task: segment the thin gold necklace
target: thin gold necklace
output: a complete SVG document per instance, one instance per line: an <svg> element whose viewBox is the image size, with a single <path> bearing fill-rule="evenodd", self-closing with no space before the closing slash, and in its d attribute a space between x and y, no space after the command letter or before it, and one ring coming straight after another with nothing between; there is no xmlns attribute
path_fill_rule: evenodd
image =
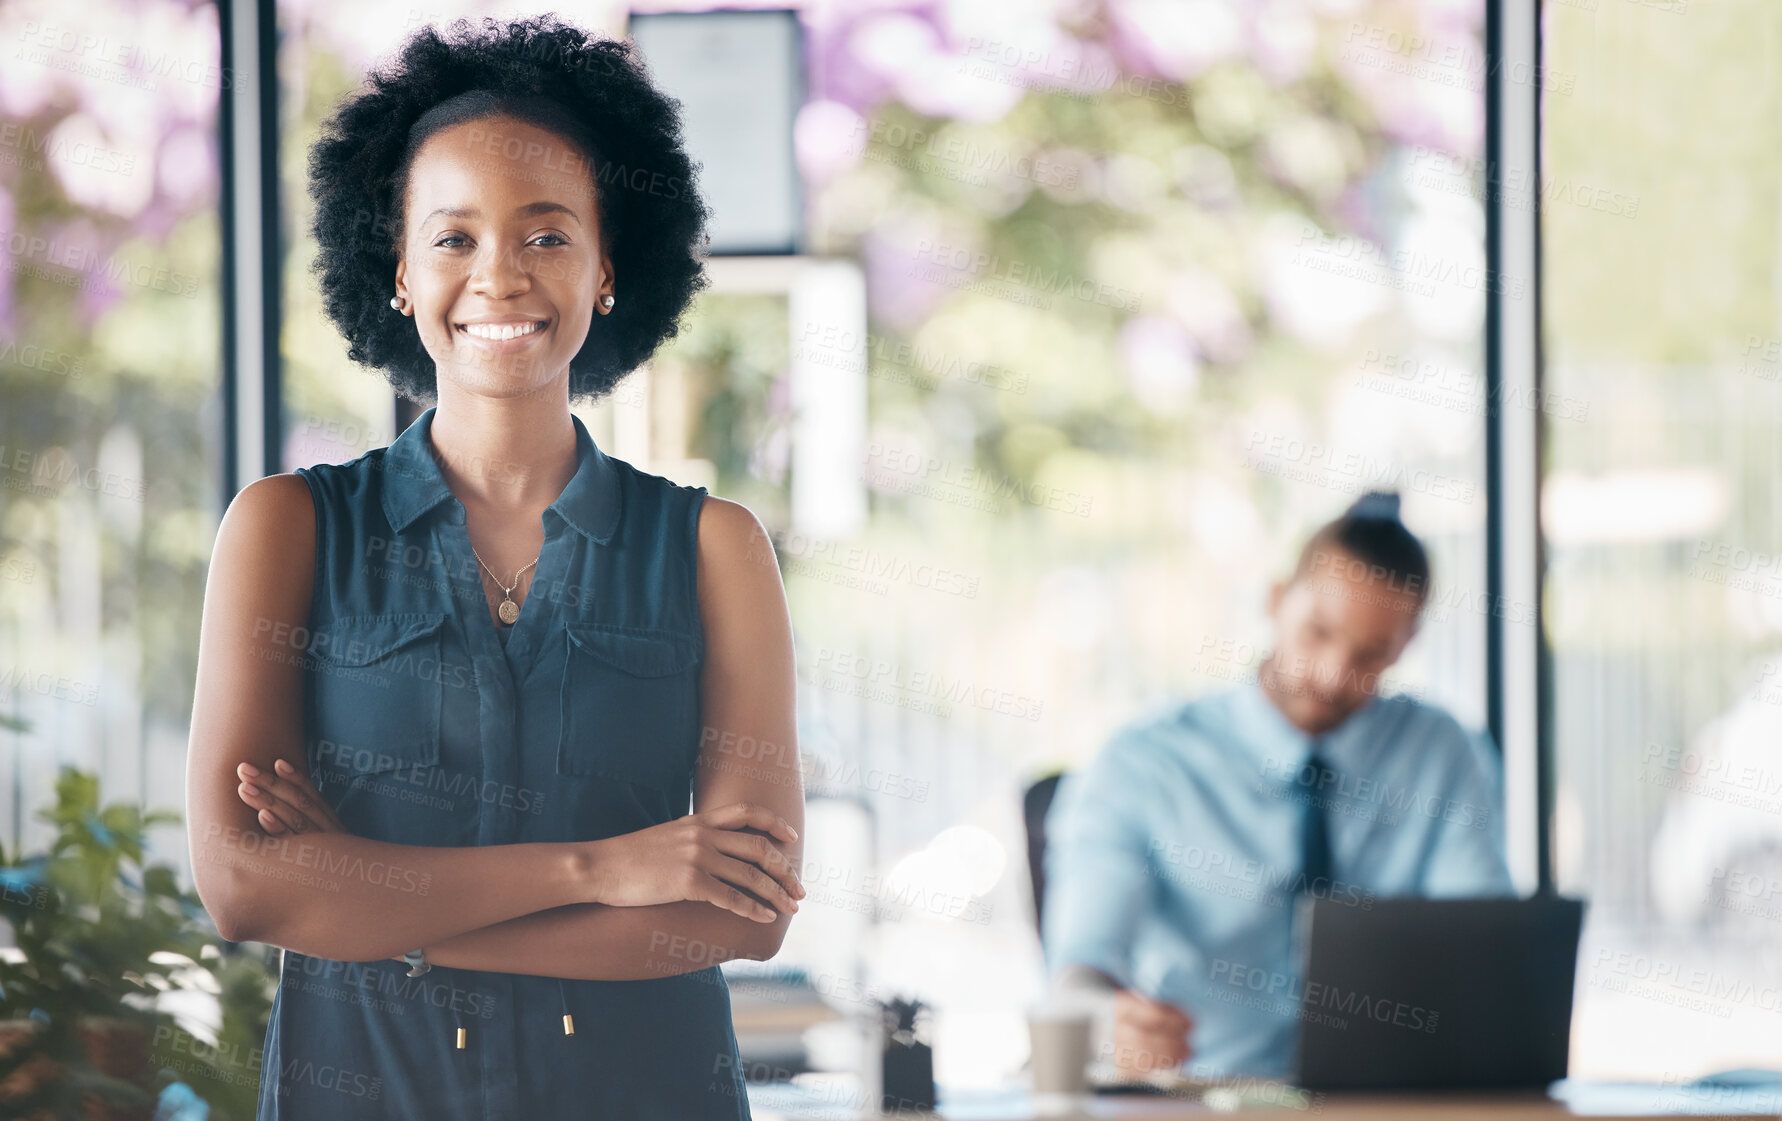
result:
<svg viewBox="0 0 1782 1121"><path fill-rule="evenodd" d="M498 587L502 588L504 598L497 608L497 613L502 623L509 625L515 623L519 615L519 606L511 599L511 594L523 573L537 563L539 556L521 568L515 573L512 584L504 584L481 558L472 545L473 554Z"/></svg>

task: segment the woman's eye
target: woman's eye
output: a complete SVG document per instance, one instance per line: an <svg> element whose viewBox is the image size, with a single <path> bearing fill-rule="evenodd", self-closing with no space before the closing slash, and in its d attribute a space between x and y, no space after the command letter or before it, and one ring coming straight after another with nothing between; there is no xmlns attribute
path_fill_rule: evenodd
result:
<svg viewBox="0 0 1782 1121"><path fill-rule="evenodd" d="M531 244L552 247L569 244L561 235L551 234L544 234L535 239ZM459 247L465 240L463 235L449 234L443 236L434 242L434 247L451 248Z"/></svg>

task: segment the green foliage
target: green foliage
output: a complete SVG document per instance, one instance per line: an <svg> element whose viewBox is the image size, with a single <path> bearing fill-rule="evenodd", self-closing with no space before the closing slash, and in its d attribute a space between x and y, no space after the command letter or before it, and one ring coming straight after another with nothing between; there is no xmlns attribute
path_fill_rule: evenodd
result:
<svg viewBox="0 0 1782 1121"><path fill-rule="evenodd" d="M242 1079L230 1049L195 1046L171 1014L155 1006L159 993L194 987L223 992L225 1037L262 1029L270 999L264 966L217 952L217 935L197 895L179 888L173 867L145 863L145 832L152 826L179 823L182 815L172 811L147 812L129 804L100 805L98 776L67 766L60 773L55 804L37 815L57 829L48 851L25 857L0 850L0 913L11 929L22 960L0 960L0 1021L37 1020L37 1029L0 1059L0 1082L37 1056L47 1056L63 1073L39 1085L28 1098L7 1101L22 1112L48 1107L56 1117L81 1117L81 1099L90 1092L121 1104L149 1101L148 1078L121 1079L96 1069L79 1029L103 1020L127 1026L151 1040L153 1069L173 1074L230 1108L213 1110L214 1117L252 1117L254 1079Z"/></svg>

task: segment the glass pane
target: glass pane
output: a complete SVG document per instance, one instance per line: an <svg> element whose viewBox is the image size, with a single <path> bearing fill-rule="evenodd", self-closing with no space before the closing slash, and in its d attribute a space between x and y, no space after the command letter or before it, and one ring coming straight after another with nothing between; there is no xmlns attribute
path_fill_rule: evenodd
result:
<svg viewBox="0 0 1782 1121"><path fill-rule="evenodd" d="M640 467L748 504L773 534L797 629L800 747L811 802L806 901L774 966L804 966L830 1003L858 1012L865 996L917 995L938 1009L937 1077L959 1087L1011 1076L1026 1056L1021 1012L1044 976L1027 893L1020 790L1046 769L1084 764L1115 729L1164 696L1194 696L1251 674L1266 642L1265 595L1307 534L1371 486L1404 491L1406 519L1431 545L1438 583L1427 622L1389 688L1418 691L1476 726L1484 715L1481 321L1487 285L1530 281L1485 273L1479 165L1483 127L1481 4L1360 3L1337 15L1308 0L1268 5L1204 4L1189 36L1167 5L1112 5L1107 24L1008 26L1000 6L839 13L806 23L809 100L796 125L814 253L859 265L864 332L836 323L793 328L803 294L793 276L721 270L672 344L601 404L578 410L598 443ZM301 158L323 113L412 27L362 3L282 2L292 132L285 165L288 206L301 215ZM305 262L287 261L288 433L311 417L356 418L364 438L302 454L343 459L388 441L388 393L378 375L353 367L317 308ZM824 494L866 498L863 524L814 533L802 519L843 526L844 513L799 505L798 464L846 402L805 396L796 371L865 372L865 449Z"/></svg>
<svg viewBox="0 0 1782 1121"><path fill-rule="evenodd" d="M798 636L801 751L811 796L859 803L872 839L831 860L807 850L808 899L776 964L801 963L845 992L914 993L940 1008L937 1077L962 1086L1009 1076L1024 1058L1019 1012L1043 977L1027 888L1020 791L1047 768L1082 765L1147 704L1224 687L1253 673L1267 643L1265 597L1308 533L1372 485L1404 491L1406 520L1430 542L1439 585L1429 618L1389 688L1418 691L1477 726L1484 716L1482 312L1488 285L1530 282L1485 273L1479 163L1483 130L1481 4L1362 4L1334 17L1312 3L1201 5L1194 21L1172 21L1164 6L1113 5L1108 25L991 27L991 7L956 9L945 26L912 13L862 14L811 29L812 100L798 122L816 251L860 261L865 277L865 341L840 322L795 331L786 361L867 373L865 455L851 473L867 491L868 515L858 532L803 532L794 499L775 506L767 488L797 477L798 394L786 375L756 386L766 348L748 349L759 320L731 309L720 339L704 319L659 362L701 371L688 389L730 385L734 400L707 398L693 447L717 467L717 492L755 503L777 543Z"/></svg>
<svg viewBox="0 0 1782 1121"><path fill-rule="evenodd" d="M307 185L307 158L323 121L380 57L390 53L424 23L441 27L460 17L512 14L512 10L466 0L443 0L422 6L365 4L354 0L278 0L281 117L280 186L286 253L282 268L283 447L281 460L285 470L320 462L343 462L390 443L395 436L395 396L382 373L357 365L347 357L347 343L323 312L318 280L311 270L317 248L309 229L314 213Z"/></svg>
<svg viewBox="0 0 1782 1121"><path fill-rule="evenodd" d="M0 224L0 483L0 844L40 852L52 834L36 812L53 801L57 767L66 763L101 774L101 798L165 809L181 807L205 570L219 515L219 288L217 109L222 84L215 6L195 0L135 3L0 3ZM182 866L187 856L182 833L157 831L157 858Z"/></svg>
<svg viewBox="0 0 1782 1121"><path fill-rule="evenodd" d="M1546 60L1557 81L1546 83L1542 216L1548 400L1569 404L1546 413L1548 469L1543 487L1549 637L1554 651L1555 843L1559 886L1591 900L1579 971L1573 1073L1585 1077L1686 1078L1720 1068L1775 1065L1777 989L1782 959L1782 767L1774 750L1782 727L1782 576L1776 479L1782 403L1782 288L1778 284L1778 198L1782 196L1782 93L1771 62L1782 45L1782 12L1754 1L1707 5L1546 4Z"/></svg>

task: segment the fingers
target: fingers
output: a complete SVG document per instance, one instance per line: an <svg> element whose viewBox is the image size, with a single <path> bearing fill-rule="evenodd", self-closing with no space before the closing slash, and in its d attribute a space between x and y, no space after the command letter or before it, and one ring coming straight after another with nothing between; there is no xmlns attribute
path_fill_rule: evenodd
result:
<svg viewBox="0 0 1782 1121"><path fill-rule="evenodd" d="M1117 1066L1125 1070L1144 1072L1177 1066L1192 1054L1187 1039L1193 1020L1176 1006L1154 1000L1126 989L1116 994L1116 1045L1114 1059Z"/></svg>
<svg viewBox="0 0 1782 1121"><path fill-rule="evenodd" d="M718 856L710 870L711 874L724 881L747 890L772 904L779 913L790 914L798 911L798 904L783 886L755 864L725 856Z"/></svg>
<svg viewBox="0 0 1782 1121"><path fill-rule="evenodd" d="M764 807L749 802L738 802L715 808L697 815L708 824L725 829L753 828L772 835L785 843L791 843L797 840L797 831L783 818Z"/></svg>
<svg viewBox="0 0 1782 1121"><path fill-rule="evenodd" d="M771 908L752 899L735 887L711 875L704 875L701 882L701 889L696 892L694 897L699 898L749 919L762 922L772 922L777 916Z"/></svg>
<svg viewBox="0 0 1782 1121"><path fill-rule="evenodd" d="M338 831L345 831L332 808L319 794L306 775L283 758L277 758L274 765L280 779L274 783L274 793L288 801L292 801L310 821Z"/></svg>
<svg viewBox="0 0 1782 1121"><path fill-rule="evenodd" d="M715 828L711 835L712 845L721 853L749 862L777 882L775 886L793 898L803 898L807 893L792 861L766 837Z"/></svg>
<svg viewBox="0 0 1782 1121"><path fill-rule="evenodd" d="M261 825L273 834L334 831L341 829L332 811L307 782L282 758L274 766L283 774L267 774L246 761L238 766L238 774L242 780L237 792L244 802L258 811Z"/></svg>
<svg viewBox="0 0 1782 1121"><path fill-rule="evenodd" d="M1116 1013L1122 1022L1128 1023L1138 1030L1161 1033L1188 1032L1192 1026L1192 1019L1181 1009L1171 1004L1155 1000L1130 990L1122 990L1116 994Z"/></svg>
<svg viewBox="0 0 1782 1121"><path fill-rule="evenodd" d="M255 782L243 781L238 784L238 795L245 804L257 811L257 819L262 828L270 835L279 836L304 832L309 826L308 821L292 807L273 796Z"/></svg>

